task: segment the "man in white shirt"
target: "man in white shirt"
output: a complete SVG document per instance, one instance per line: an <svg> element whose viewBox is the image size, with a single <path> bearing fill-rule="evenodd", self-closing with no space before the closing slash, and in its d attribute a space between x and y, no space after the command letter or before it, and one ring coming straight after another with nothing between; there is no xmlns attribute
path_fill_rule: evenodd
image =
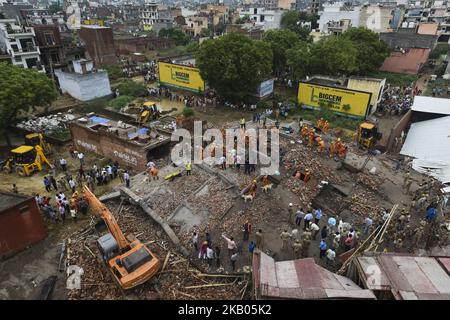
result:
<svg viewBox="0 0 450 320"><path fill-rule="evenodd" d="M214 251L211 249L213 248L207 247L206 251L207 261L208 259L208 264L211 269L212 266L213 259L214 257Z"/></svg>
<svg viewBox="0 0 450 320"><path fill-rule="evenodd" d="M80 165L83 166L84 164L84 154L81 152L79 152L78 155L78 157L80 161Z"/></svg>
<svg viewBox="0 0 450 320"><path fill-rule="evenodd" d="M67 161L63 158L60 159L60 164L63 171L65 172L67 169Z"/></svg>
<svg viewBox="0 0 450 320"><path fill-rule="evenodd" d="M335 251L331 248L329 248L326 252L326 264L329 265L334 265L334 263L336 255Z"/></svg>
<svg viewBox="0 0 450 320"><path fill-rule="evenodd" d="M125 171L123 175L126 185L127 188L130 188L130 177L128 171Z"/></svg>
<svg viewBox="0 0 450 320"><path fill-rule="evenodd" d="M311 221L309 228L311 229L312 235L311 235L313 240L316 240L316 237L320 229L320 228L316 223L312 222Z"/></svg>

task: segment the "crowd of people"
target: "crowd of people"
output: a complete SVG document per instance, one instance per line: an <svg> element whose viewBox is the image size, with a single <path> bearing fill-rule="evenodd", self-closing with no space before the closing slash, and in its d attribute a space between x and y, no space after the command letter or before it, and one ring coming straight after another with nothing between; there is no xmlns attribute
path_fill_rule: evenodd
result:
<svg viewBox="0 0 450 320"><path fill-rule="evenodd" d="M403 115L411 108L415 95L421 95L421 90L416 87L410 86L396 87L387 85L388 86L383 93L381 101L378 107L378 112L384 115L397 116Z"/></svg>

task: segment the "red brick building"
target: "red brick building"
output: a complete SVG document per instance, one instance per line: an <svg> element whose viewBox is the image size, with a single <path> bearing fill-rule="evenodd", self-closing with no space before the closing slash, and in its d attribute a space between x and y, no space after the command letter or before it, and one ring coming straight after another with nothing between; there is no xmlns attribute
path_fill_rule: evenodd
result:
<svg viewBox="0 0 450 320"><path fill-rule="evenodd" d="M0 192L0 257L14 253L23 249L30 245L43 239L48 235L41 214L34 198L28 196L4 192Z"/></svg>
<svg viewBox="0 0 450 320"><path fill-rule="evenodd" d="M113 36L113 32L111 28L94 25L82 25L79 31L79 35L81 40L85 43L88 55L94 61L96 68L106 64L106 65L117 64L117 59Z"/></svg>

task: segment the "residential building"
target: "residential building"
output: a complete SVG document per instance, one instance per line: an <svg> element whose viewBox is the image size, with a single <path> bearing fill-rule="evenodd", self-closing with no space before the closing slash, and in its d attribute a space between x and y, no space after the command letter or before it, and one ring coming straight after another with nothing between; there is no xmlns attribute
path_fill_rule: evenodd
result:
<svg viewBox="0 0 450 320"><path fill-rule="evenodd" d="M319 12L320 17L318 23L319 27L319 31L325 33L329 33L328 27L330 22L334 22L331 25L333 30L330 32L339 31L338 28L347 28L350 26L356 27L360 25L360 13L361 7L344 5L344 4L339 2L337 3L327 4L323 6L323 11ZM341 20L343 21L341 24Z"/></svg>
<svg viewBox="0 0 450 320"><path fill-rule="evenodd" d="M63 18L65 18L63 13L52 13L47 9L38 9L35 8L31 9L20 9L21 16L27 25L48 25L53 24L58 26L60 33L68 30L66 23Z"/></svg>
<svg viewBox="0 0 450 320"><path fill-rule="evenodd" d="M130 3L131 4L125 4L121 7L121 11L123 20L127 22L130 21L135 21L140 19L140 6Z"/></svg>
<svg viewBox="0 0 450 320"><path fill-rule="evenodd" d="M11 60L14 65L24 68L34 68L44 72L44 70L41 64L40 51L36 43L34 29L20 24L14 19L0 19L0 48L11 56Z"/></svg>
<svg viewBox="0 0 450 320"><path fill-rule="evenodd" d="M202 30L208 28L208 17L195 16L191 16L186 18L186 25L182 27L186 33L194 37L200 35Z"/></svg>
<svg viewBox="0 0 450 320"><path fill-rule="evenodd" d="M360 19L359 26L365 27L377 33L385 32L392 28L392 20L393 22L396 6L394 5L386 5L372 4L362 6L360 12Z"/></svg>
<svg viewBox="0 0 450 320"><path fill-rule="evenodd" d="M73 61L73 72L68 72L60 70L54 70L55 75L58 79L59 85L63 93L67 93L79 100L86 101L110 95L112 93L107 71L103 70L98 70L94 68L94 62L91 60L82 59L82 60Z"/></svg>
<svg viewBox="0 0 450 320"><path fill-rule="evenodd" d="M255 7L249 6L251 7L242 8L239 13L239 16L242 18L248 16L252 22L256 25L263 26L265 31L272 29L280 29L281 17L284 12L283 10L267 10L262 7Z"/></svg>
<svg viewBox="0 0 450 320"><path fill-rule="evenodd" d="M147 1L140 7L139 12L140 20L143 30L147 31L152 30L153 26L155 22L158 18L158 4L154 2Z"/></svg>
<svg viewBox="0 0 450 320"><path fill-rule="evenodd" d="M296 0L294 5L292 6L296 9L294 10L305 11L309 13L317 14L322 10L323 4L326 2L323 0Z"/></svg>
<svg viewBox="0 0 450 320"><path fill-rule="evenodd" d="M36 35L36 41L41 53L41 60L44 67L47 73L53 73L54 68L61 68L64 64L64 55L63 55L61 38L58 26L53 24L41 24L34 26L34 30Z"/></svg>
<svg viewBox="0 0 450 320"><path fill-rule="evenodd" d="M114 45L113 33L111 28L94 25L82 25L79 31L80 38L84 43L86 47L88 55L94 62L97 67L106 64L113 64L117 63L117 58Z"/></svg>

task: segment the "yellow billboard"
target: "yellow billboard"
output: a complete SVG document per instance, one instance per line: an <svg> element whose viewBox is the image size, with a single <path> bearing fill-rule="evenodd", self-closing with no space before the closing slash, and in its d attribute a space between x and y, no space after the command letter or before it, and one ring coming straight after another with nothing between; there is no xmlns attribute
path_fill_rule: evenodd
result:
<svg viewBox="0 0 450 320"><path fill-rule="evenodd" d="M197 68L187 66L168 63L163 62L159 62L158 66L159 70L159 80L161 85L169 86L184 90L200 93L204 91L205 85L203 80L200 75L199 69Z"/></svg>
<svg viewBox="0 0 450 320"><path fill-rule="evenodd" d="M361 118L365 118L369 110L372 93L335 87L304 82L299 82L298 99L298 103L307 106L317 109L324 107L330 108L333 112L351 117Z"/></svg>

